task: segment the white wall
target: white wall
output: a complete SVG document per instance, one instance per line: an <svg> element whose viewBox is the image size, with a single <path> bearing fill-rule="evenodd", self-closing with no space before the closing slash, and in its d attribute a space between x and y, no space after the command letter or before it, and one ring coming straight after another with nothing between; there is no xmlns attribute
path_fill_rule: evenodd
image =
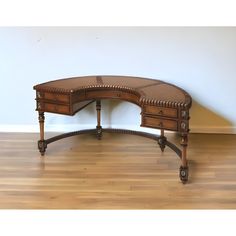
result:
<svg viewBox="0 0 236 236"><path fill-rule="evenodd" d="M0 99L1 108L0 123L0 131L21 130L37 130L37 114L35 108L33 85L50 80L73 76L94 75L128 75L148 77L167 81L176 84L190 93L194 100L192 112L191 127L193 131L226 132L236 132L236 111L235 107L236 95L236 27L227 28L213 27L126 27L28 27L7 28L2 27L0 31L0 84L1 88ZM140 118L140 108L132 104L106 100L103 104L103 125L135 125L138 129ZM56 130L65 129L65 123L71 129L78 125L90 126L95 124L95 112L93 104L83 112L71 117L46 114L46 122L48 130L52 130L54 124ZM125 115L121 116L119 111L125 111Z"/></svg>

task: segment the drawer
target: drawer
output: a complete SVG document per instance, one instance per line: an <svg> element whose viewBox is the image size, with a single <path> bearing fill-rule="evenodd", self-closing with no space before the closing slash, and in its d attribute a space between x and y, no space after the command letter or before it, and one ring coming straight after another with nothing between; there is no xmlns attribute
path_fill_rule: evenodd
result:
<svg viewBox="0 0 236 236"><path fill-rule="evenodd" d="M45 92L44 95L44 99L46 100L50 100L54 101L59 102L69 103L69 95L64 94L60 94L52 93Z"/></svg>
<svg viewBox="0 0 236 236"><path fill-rule="evenodd" d="M126 91L113 90L115 91L109 90L97 90L95 91L86 91L86 96L85 94L86 99L106 99L106 98L110 99L114 98L115 99L119 99L129 101L137 104L139 100L139 96L133 93L125 92Z"/></svg>
<svg viewBox="0 0 236 236"><path fill-rule="evenodd" d="M178 129L178 123L177 121L164 119L154 117L144 116L142 118L142 125L140 126L153 127L151 128L165 129L175 131L179 130Z"/></svg>
<svg viewBox="0 0 236 236"><path fill-rule="evenodd" d="M176 118L178 117L178 113L177 109L173 108L166 108L154 106L145 106L143 109L144 113L156 115L161 116L171 117Z"/></svg>
<svg viewBox="0 0 236 236"><path fill-rule="evenodd" d="M49 103L44 103L43 106L43 110L49 112L57 113L66 114L70 114L70 110L69 106L65 105L60 105Z"/></svg>

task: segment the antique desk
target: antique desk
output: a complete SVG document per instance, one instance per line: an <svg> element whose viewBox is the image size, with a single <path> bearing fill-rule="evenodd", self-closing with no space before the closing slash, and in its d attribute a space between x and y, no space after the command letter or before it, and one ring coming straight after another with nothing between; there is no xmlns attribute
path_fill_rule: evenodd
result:
<svg viewBox="0 0 236 236"><path fill-rule="evenodd" d="M44 83L34 86L36 93L37 110L39 114L40 134L40 139L38 142L38 147L41 155L44 155L47 145L57 140L75 135L87 133L95 133L100 140L102 136L102 132L108 132L123 133L139 135L156 140L159 145L162 153L167 146L177 153L181 160L179 172L179 177L184 184L188 179L188 166L186 154L189 128L189 110L191 106L191 98L189 94L180 88L168 83L162 81L136 77L120 76L86 76L84 77L77 77L52 81ZM161 130L160 135L156 135L138 131L115 129L103 129L101 125L101 99L118 99L127 101L138 105L141 109L141 126L159 129ZM92 102L96 102L97 118L97 124L96 129L82 130L59 135L48 139L44 139L44 112L48 112L69 115L73 115L84 108ZM176 131L180 134L182 150L172 143L167 140L164 134L164 130Z"/></svg>

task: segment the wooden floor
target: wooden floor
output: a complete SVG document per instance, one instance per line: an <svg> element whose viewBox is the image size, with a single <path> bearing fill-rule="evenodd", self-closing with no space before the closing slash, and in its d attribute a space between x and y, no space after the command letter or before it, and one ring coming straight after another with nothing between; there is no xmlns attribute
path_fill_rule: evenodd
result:
<svg viewBox="0 0 236 236"><path fill-rule="evenodd" d="M178 175L180 161L176 154L167 147L162 155L156 141L137 136L117 134L104 134L103 139L99 141L92 135L85 135L77 136L58 141L49 145L45 157L41 158L37 149L36 142L39 134L28 134L0 133L0 209L7 209L236 209L236 135L214 135L190 134L188 156L190 168L190 181L184 186L180 181ZM174 134L167 134L169 140L179 143L179 138ZM53 134L47 134L48 138Z"/></svg>

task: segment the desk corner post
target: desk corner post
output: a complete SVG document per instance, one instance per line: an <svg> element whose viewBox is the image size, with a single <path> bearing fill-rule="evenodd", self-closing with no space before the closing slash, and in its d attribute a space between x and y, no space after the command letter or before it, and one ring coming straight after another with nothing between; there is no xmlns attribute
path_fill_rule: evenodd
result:
<svg viewBox="0 0 236 236"><path fill-rule="evenodd" d="M45 119L44 112L39 111L38 113L39 115L38 117L40 129L40 140L38 142L38 148L41 154L41 156L44 156L47 146L47 144L44 138L44 121Z"/></svg>
<svg viewBox="0 0 236 236"><path fill-rule="evenodd" d="M101 118L101 100L96 100L96 105L97 115L97 119L96 134L98 139L100 140L102 137L102 133Z"/></svg>
<svg viewBox="0 0 236 236"><path fill-rule="evenodd" d="M181 179L182 183L186 183L188 180L188 170L187 153L188 137L188 133L181 133L181 143L180 143L182 147L181 163L179 175L180 177L180 181Z"/></svg>

